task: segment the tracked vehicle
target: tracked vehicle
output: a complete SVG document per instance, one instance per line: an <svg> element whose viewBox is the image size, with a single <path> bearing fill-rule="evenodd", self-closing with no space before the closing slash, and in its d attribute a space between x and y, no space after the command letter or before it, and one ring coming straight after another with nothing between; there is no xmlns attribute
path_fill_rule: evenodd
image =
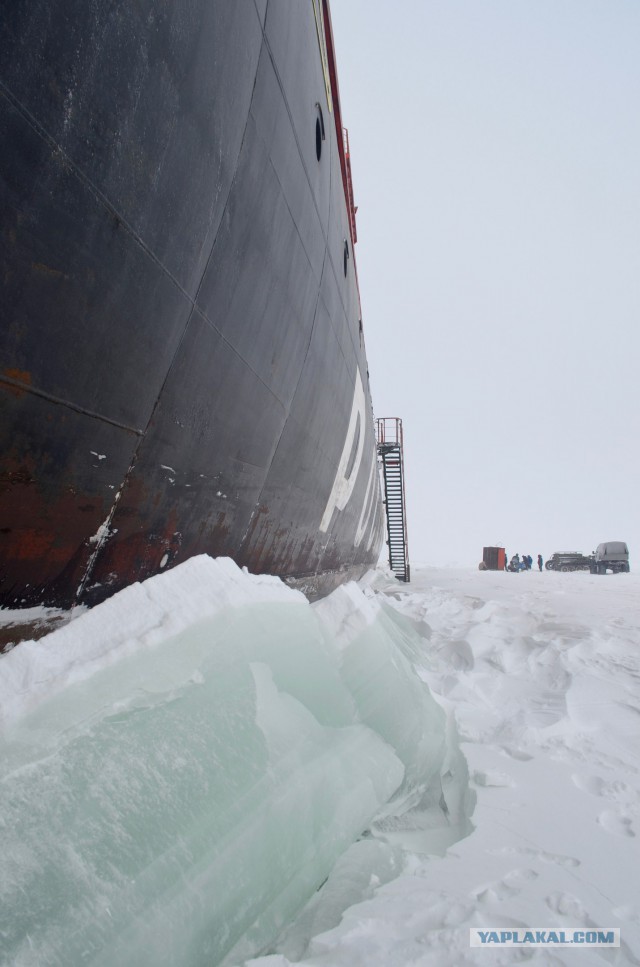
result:
<svg viewBox="0 0 640 967"><path fill-rule="evenodd" d="M591 570L594 563L594 556L586 556L577 552L555 552L550 559L545 562L545 568L548 570L562 571L564 572L580 570Z"/></svg>

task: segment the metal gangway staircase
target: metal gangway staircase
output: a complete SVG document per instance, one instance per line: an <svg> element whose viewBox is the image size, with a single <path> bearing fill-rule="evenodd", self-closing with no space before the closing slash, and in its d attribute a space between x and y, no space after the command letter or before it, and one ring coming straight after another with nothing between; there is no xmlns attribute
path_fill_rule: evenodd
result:
<svg viewBox="0 0 640 967"><path fill-rule="evenodd" d="M410 582L410 572L407 531L407 522L404 477L403 442L402 419L395 418L378 418L377 423L377 449L382 469L384 493L384 502L387 524L387 542L389 550L389 567L398 579L404 582Z"/></svg>

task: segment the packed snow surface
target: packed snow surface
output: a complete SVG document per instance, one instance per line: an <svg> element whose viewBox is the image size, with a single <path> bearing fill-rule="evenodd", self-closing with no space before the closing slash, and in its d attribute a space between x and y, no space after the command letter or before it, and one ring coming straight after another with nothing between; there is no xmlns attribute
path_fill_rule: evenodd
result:
<svg viewBox="0 0 640 967"><path fill-rule="evenodd" d="M0 957L9 965L250 965L276 967L299 963L329 967L493 964L640 964L640 616L638 575L513 574L414 567L410 586L377 572L313 605L275 579L251 577L226 560L197 559L125 591L38 642L20 645L0 659ZM619 949L470 949L469 927L621 927Z"/></svg>

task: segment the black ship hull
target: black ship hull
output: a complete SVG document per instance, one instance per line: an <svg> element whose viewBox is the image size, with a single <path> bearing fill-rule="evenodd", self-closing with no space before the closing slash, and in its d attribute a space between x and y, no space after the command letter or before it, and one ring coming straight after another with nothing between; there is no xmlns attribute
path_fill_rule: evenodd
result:
<svg viewBox="0 0 640 967"><path fill-rule="evenodd" d="M317 0L144 0L132 5L103 0L18 0L3 6L0 63L1 323L0 348L0 605L15 607L39 602L61 606L94 601L198 553L229 556L253 572L278 574L314 592L360 573L377 561L383 528L368 377L353 253L354 236L328 9Z"/></svg>

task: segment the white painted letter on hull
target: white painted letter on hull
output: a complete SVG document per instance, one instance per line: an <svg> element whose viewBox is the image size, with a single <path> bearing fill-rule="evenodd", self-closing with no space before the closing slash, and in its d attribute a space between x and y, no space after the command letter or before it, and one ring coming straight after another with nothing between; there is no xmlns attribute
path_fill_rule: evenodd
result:
<svg viewBox="0 0 640 967"><path fill-rule="evenodd" d="M320 531L326 532L330 525L335 510L343 510L350 498L353 491L362 459L366 424L366 400L359 370L357 370L351 414L342 453L331 492L320 525ZM350 459L358 431L357 448L353 460Z"/></svg>
<svg viewBox="0 0 640 967"><path fill-rule="evenodd" d="M373 503L379 495L378 490L378 470L376 457L372 455L369 473L369 481L365 498L357 530L354 539L354 546L359 546L363 538L368 527L370 531L368 541L365 542L365 548L370 549L374 532L372 524L375 520L375 515L373 512Z"/></svg>

